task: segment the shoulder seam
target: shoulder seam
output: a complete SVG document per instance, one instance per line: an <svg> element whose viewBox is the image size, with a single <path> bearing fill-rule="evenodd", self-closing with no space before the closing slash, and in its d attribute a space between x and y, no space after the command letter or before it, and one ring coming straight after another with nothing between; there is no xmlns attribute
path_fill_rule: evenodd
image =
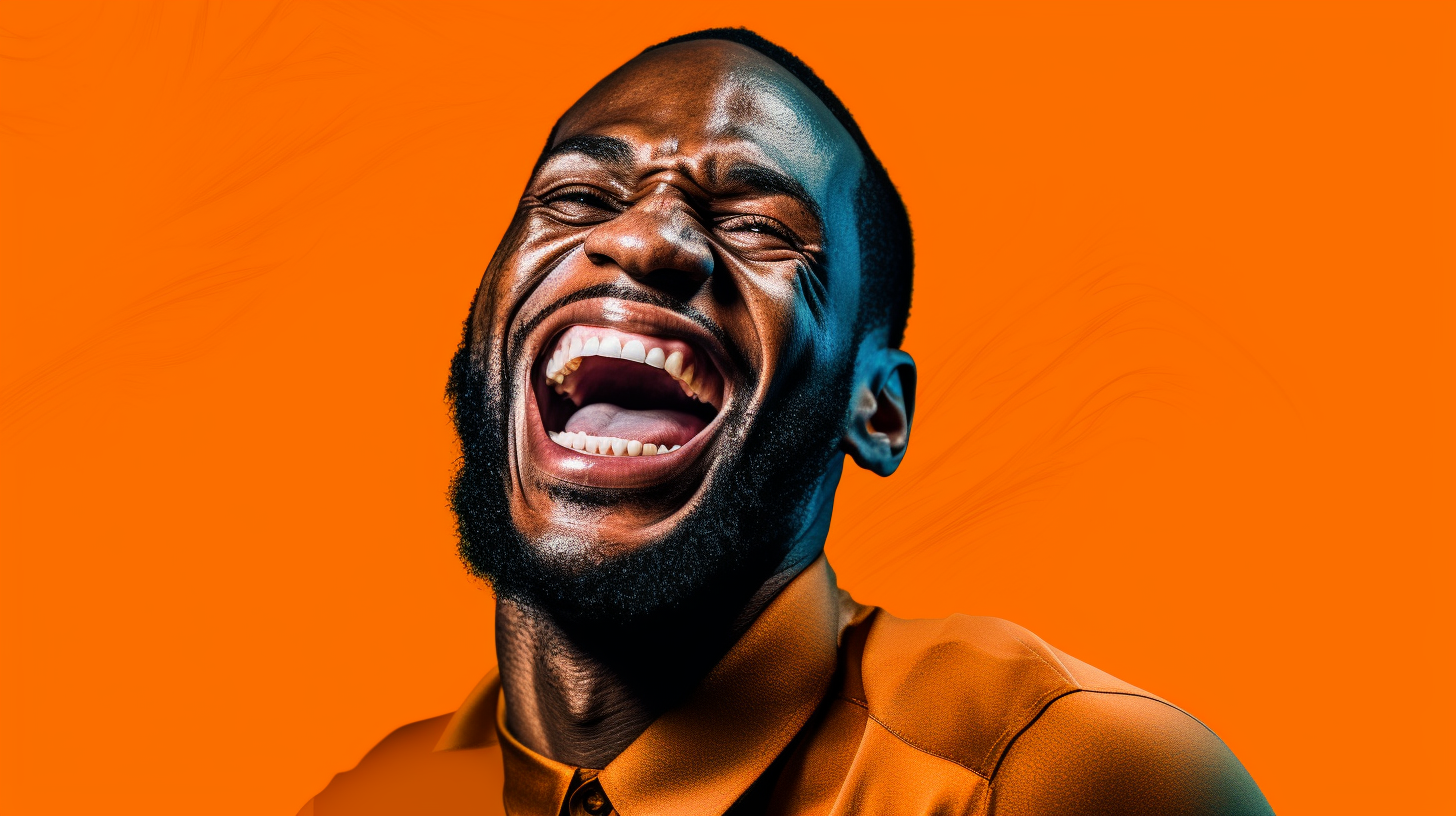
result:
<svg viewBox="0 0 1456 816"><path fill-rule="evenodd" d="M964 769L981 779L989 782L990 777L960 761L928 749L917 744L890 726L871 712L866 702L847 696L842 696L838 699L863 709L867 718L909 747L919 752L948 762Z"/></svg>
<svg viewBox="0 0 1456 816"><path fill-rule="evenodd" d="M1055 688L1048 690L1038 702L1036 713L1028 722L1018 728L1015 723L1009 724L987 750L980 763L984 767L1001 745L1000 752L992 768L991 775L985 778L992 779L1002 760L1016 739L1033 723L1037 720L1051 703L1062 696L1082 689L1081 684L1062 666L1052 664L1039 652L1017 636L1014 631L1008 635L1026 650L1054 672L1070 687Z"/></svg>
<svg viewBox="0 0 1456 816"><path fill-rule="evenodd" d="M1137 697L1158 703L1179 712L1192 719L1217 739L1221 739L1208 726L1179 707L1148 693L1141 693L1117 690L1088 689L1079 687L1070 689L1045 702L1035 716L1028 721L1007 743L1005 748L999 756L988 780L993 782L1002 762L1012 749L1016 741L1040 719L1052 704L1063 697L1076 693L1102 694Z"/></svg>
<svg viewBox="0 0 1456 816"><path fill-rule="evenodd" d="M1221 737L1199 719L1179 706L1150 693L1139 693L1107 689L1081 689L1084 691L1101 694L1114 694L1138 697L1156 702L1176 711L1191 719L1210 734L1222 742Z"/></svg>
<svg viewBox="0 0 1456 816"><path fill-rule="evenodd" d="M1045 693L1038 702L1035 715L1019 728L1014 724L1009 725L988 749L986 755L982 759L981 764L985 765L1000 745L999 754L987 779L993 778L1002 760L1016 739L1037 720L1039 719L1051 703L1065 695L1082 690L1074 685L1070 688L1064 687L1052 689Z"/></svg>

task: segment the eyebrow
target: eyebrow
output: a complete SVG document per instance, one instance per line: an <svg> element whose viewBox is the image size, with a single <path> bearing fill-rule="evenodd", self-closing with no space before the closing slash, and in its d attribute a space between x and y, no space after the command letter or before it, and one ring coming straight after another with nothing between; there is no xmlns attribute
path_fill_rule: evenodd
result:
<svg viewBox="0 0 1456 816"><path fill-rule="evenodd" d="M795 200L808 210L815 220L820 234L824 234L824 222L820 208L817 203L797 180L777 170L761 165L745 162L736 163L723 175L724 181L730 184L749 188L756 192L785 195Z"/></svg>
<svg viewBox="0 0 1456 816"><path fill-rule="evenodd" d="M548 150L537 164L538 168L557 156L575 153L584 155L597 161L621 169L629 169L635 165L634 151L626 141L618 138L600 135L587 134L570 137Z"/></svg>

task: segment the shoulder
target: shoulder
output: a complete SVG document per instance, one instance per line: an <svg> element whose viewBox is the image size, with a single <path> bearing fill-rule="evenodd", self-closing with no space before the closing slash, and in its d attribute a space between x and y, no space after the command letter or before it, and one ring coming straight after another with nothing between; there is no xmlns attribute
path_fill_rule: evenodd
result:
<svg viewBox="0 0 1456 816"><path fill-rule="evenodd" d="M1234 780L1245 780L1259 803L1267 809L1251 780L1221 741L1192 717L1163 700L1057 650L1026 629L999 618L958 615L936 620L902 620L879 610L846 630L846 649L861 651L856 677L847 678L846 695L860 694L868 714L909 746L959 764L992 783L1004 812L1060 812L1056 800L1021 801L1022 782L1035 778L1032 790L1052 790L1038 774L1066 780L1085 777L1120 785L1106 776L1110 769L1139 774L1132 761L1153 763L1149 769L1163 771L1164 792L1178 779L1197 785ZM1076 787L1069 802L1091 801L1075 798L1091 788ZM1079 803L1073 811L1090 812Z"/></svg>
<svg viewBox="0 0 1456 816"><path fill-rule="evenodd" d="M880 610L849 629L845 636L847 651L861 650L859 677L850 677L846 688L858 687L869 715L912 746L948 759L988 779L1013 738L1055 699L1089 685L1138 691L1102 673L1078 672L1084 664L1071 664L1029 631L999 618L958 615L936 620L902 620Z"/></svg>
<svg viewBox="0 0 1456 816"><path fill-rule="evenodd" d="M1086 812L1111 813L1266 814L1272 812L1258 787L1227 746L1212 732L1188 714L1156 699L1128 694L1083 691L1058 698L1010 747L993 781L995 811L1009 814Z"/></svg>
<svg viewBox="0 0 1456 816"><path fill-rule="evenodd" d="M396 814L404 812L428 812L433 814L478 813L481 807L482 783L500 785L499 748L494 744L471 750L436 750L452 715L447 714L400 727L386 736L363 757L355 768L335 775L327 787L306 804L300 816L362 816L366 814Z"/></svg>

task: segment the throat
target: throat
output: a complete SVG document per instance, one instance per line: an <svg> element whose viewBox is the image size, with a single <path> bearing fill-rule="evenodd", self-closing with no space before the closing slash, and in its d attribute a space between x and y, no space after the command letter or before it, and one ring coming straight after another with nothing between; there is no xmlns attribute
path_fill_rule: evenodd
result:
<svg viewBox="0 0 1456 816"><path fill-rule="evenodd" d="M547 616L505 600L498 601L496 618L497 652L506 708L506 724L515 738L538 754L575 767L601 769L625 749L672 703L681 698L658 683L644 685L635 677L639 672L618 670L614 663L569 636Z"/></svg>
<svg viewBox="0 0 1456 816"><path fill-rule="evenodd" d="M608 644L573 637L548 616L505 599L497 600L496 650L506 710L506 724L513 737L538 754L575 767L601 770L638 738L662 714L682 703L772 599L808 562L800 554L791 554L783 569L773 574L736 615L732 626L671 637L618 635Z"/></svg>
<svg viewBox="0 0 1456 816"><path fill-rule="evenodd" d="M497 659L505 699L507 727L517 740L540 755L575 767L602 769L632 743L664 712L682 703L779 592L821 553L830 523L833 495L843 465L836 461L815 491L812 519L786 547L779 563L750 595L720 615L691 615L693 623L666 631L659 629L598 631L592 635L567 629L547 612L498 595L495 620Z"/></svg>

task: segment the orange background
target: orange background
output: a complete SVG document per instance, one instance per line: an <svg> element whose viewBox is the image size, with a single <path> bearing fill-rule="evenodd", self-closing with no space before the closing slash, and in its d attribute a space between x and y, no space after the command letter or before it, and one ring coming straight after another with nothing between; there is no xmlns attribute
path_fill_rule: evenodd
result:
<svg viewBox="0 0 1456 816"><path fill-rule="evenodd" d="M1017 621L1066 651L1181 705L1223 735L1282 814L1452 812L1453 540L1453 8L1452 4L817 6L577 6L181 3L7 4L3 7L3 284L0 805L6 813L289 814L396 725L452 710L493 661L490 595L457 565L445 490L455 454L441 389L469 300L553 119L594 81L650 43L697 27L744 23L796 50L845 98L903 192L916 229L919 277L907 345L921 365L919 415L906 465L888 482L854 472L842 487L828 552L846 588L905 617L984 613Z"/></svg>

